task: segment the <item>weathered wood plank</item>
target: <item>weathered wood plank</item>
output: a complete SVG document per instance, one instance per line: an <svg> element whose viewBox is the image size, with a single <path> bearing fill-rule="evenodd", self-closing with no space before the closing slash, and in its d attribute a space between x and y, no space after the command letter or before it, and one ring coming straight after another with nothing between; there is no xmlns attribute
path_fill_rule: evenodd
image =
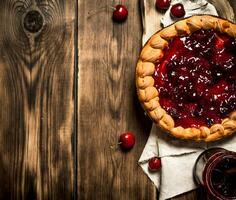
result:
<svg viewBox="0 0 236 200"><path fill-rule="evenodd" d="M0 103L1 107L0 112L0 199L71 199L74 195L75 191L74 184L74 160L72 140L74 129L74 97L73 93L74 75L74 23L75 11L73 1L60 0L0 0Z"/></svg>
<svg viewBox="0 0 236 200"><path fill-rule="evenodd" d="M138 0L124 2L127 6L129 10L128 20L125 23L117 24L111 21L112 9L106 8L99 12L98 9L105 6L113 6L120 1L113 2L106 0L88 0L84 1L79 1L79 73L78 92L79 90L78 103L78 143L77 147L78 157L78 199L120 199L124 200L139 199L156 199L156 190L150 181L144 174L137 163L150 131L150 121L144 118L143 111L137 101L134 80L134 74L136 62L141 48L141 21ZM111 150L110 145L117 143L117 139L121 132L129 130L136 134L136 144L134 148L131 152L125 153L118 150ZM97 11L95 15L89 16L88 11Z"/></svg>

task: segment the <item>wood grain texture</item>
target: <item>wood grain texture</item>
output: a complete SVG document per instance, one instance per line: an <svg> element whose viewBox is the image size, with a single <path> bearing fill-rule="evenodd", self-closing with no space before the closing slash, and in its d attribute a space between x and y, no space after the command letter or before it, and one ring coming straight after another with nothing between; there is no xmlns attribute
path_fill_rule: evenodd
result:
<svg viewBox="0 0 236 200"><path fill-rule="evenodd" d="M148 137L151 126L150 120L144 116L143 112L137 100L134 81L134 74L136 62L141 48L141 20L138 0L124 2L129 10L128 20L123 24L113 23L111 19L112 11L107 7L121 2L119 1L95 0L0 0L0 142L0 199L66 199L111 199L134 200L139 199L154 200L158 198L156 189L145 175L137 163ZM129 152L125 153L119 150L114 150L109 147L117 142L118 136L124 131L133 131L136 136L136 146ZM174 198L180 200L188 200L203 199L197 190ZM42 28L40 17L31 16L29 20L23 20L31 10L37 11L42 18ZM77 38L78 37L78 50L79 64L78 83L76 73ZM77 17L76 9L78 1L78 24L79 32L77 37L74 24ZM96 11L96 15L89 15L87 11ZM231 0L230 4L235 9L235 1Z"/></svg>
<svg viewBox="0 0 236 200"><path fill-rule="evenodd" d="M77 144L78 160L78 166L77 170L78 176L78 199L127 199L131 200L136 199L157 199L158 196L154 187L141 170L136 164L148 136L151 125L143 115L142 110L137 102L137 98L135 94L134 77L134 68L141 46L141 34L140 13L138 7L138 1L130 1L124 2L127 6L129 10L129 16L127 21L123 24L114 24L111 19L112 11L107 6L111 6L112 2L103 0L101 1L94 1L88 0L85 2L79 1L79 53L78 110L78 140ZM115 144L120 133L129 130L135 132L137 140L135 148L130 152L124 153L119 150L112 150L108 146ZM198 191L192 191L172 199L181 200L193 200L206 198ZM112 1L114 5L121 2Z"/></svg>
<svg viewBox="0 0 236 200"><path fill-rule="evenodd" d="M137 100L134 81L135 67L141 46L141 20L139 10L139 4L138 0L124 2L129 11L128 19L125 23L119 24L112 22L112 9L107 8L98 10L105 6L111 6L121 2L118 1L114 2L106 0L88 0L84 1L79 1L79 56L78 108L78 143L77 147L78 157L78 199L116 199L121 200L145 199L156 200L156 189L145 175L137 163L146 142L151 126L150 121L144 117L143 111L140 106ZM116 144L118 140L118 136L125 131L133 131L136 136L136 146L129 152L125 153L118 150L111 149L110 146ZM94 15L88 15L89 11L97 13Z"/></svg>
<svg viewBox="0 0 236 200"><path fill-rule="evenodd" d="M74 75L74 18L75 14L73 1L59 0L0 0L0 103L1 107L0 112L0 199L72 199L75 193L74 180L74 158L72 141L74 130L74 97L73 93ZM43 23L36 32L30 32L25 29L26 27L34 29L38 22L38 18L31 17L27 24L29 25L24 26L24 19L27 13L32 10L36 11L43 17Z"/></svg>

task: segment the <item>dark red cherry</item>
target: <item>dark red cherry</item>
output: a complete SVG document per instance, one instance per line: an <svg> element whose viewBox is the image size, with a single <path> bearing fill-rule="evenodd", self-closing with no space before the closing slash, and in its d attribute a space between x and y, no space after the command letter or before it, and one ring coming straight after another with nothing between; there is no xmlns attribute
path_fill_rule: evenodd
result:
<svg viewBox="0 0 236 200"><path fill-rule="evenodd" d="M179 3L175 4L171 7L171 8L170 12L172 17L180 18L184 16L185 14L185 10L183 4Z"/></svg>
<svg viewBox="0 0 236 200"><path fill-rule="evenodd" d="M186 112L188 112L193 116L196 110L198 105L195 103L189 103L185 105Z"/></svg>
<svg viewBox="0 0 236 200"><path fill-rule="evenodd" d="M157 157L154 157L150 159L148 163L148 166L149 170L153 172L158 170L159 168L160 170L161 164L161 159Z"/></svg>
<svg viewBox="0 0 236 200"><path fill-rule="evenodd" d="M133 133L131 132L126 132L122 134L121 134L119 138L119 142L120 146L123 150L128 150L132 149L135 143L135 137Z"/></svg>
<svg viewBox="0 0 236 200"><path fill-rule="evenodd" d="M128 11L126 7L123 5L118 5L114 8L116 9L113 11L113 20L117 22L123 22L127 19L128 15Z"/></svg>
<svg viewBox="0 0 236 200"><path fill-rule="evenodd" d="M169 8L171 0L156 0L156 4L155 4L157 9L160 9L165 10Z"/></svg>

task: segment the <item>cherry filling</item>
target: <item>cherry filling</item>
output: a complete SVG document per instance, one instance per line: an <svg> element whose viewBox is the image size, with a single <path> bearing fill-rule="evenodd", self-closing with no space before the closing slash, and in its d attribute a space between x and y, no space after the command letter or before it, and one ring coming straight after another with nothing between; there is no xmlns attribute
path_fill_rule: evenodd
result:
<svg viewBox="0 0 236 200"><path fill-rule="evenodd" d="M214 30L200 30L193 33L192 35L183 37L176 37L171 40L168 47L164 51L164 58L156 65L155 74L154 72L155 86L159 90L160 99L160 104L175 120L176 126L191 127L210 126L216 123L220 123L222 118L234 110L236 110L236 43L235 39L227 35Z"/></svg>

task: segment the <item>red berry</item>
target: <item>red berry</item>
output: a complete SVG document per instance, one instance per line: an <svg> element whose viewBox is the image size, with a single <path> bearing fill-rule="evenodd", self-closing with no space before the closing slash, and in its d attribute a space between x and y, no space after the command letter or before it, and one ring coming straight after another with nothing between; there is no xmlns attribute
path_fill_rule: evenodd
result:
<svg viewBox="0 0 236 200"><path fill-rule="evenodd" d="M135 137L133 133L131 132L126 132L122 134L121 134L119 138L119 143L122 149L125 150L129 150L134 146L135 142Z"/></svg>
<svg viewBox="0 0 236 200"><path fill-rule="evenodd" d="M157 157L154 157L150 159L148 163L148 167L150 171L157 171L161 166L161 159Z"/></svg>
<svg viewBox="0 0 236 200"><path fill-rule="evenodd" d="M219 37L217 37L215 45L216 49L222 50L224 47L224 40Z"/></svg>
<svg viewBox="0 0 236 200"><path fill-rule="evenodd" d="M216 62L216 63L219 67L221 69L225 71L232 70L234 68L236 59L229 53L225 51L220 54L216 55L214 59Z"/></svg>
<svg viewBox="0 0 236 200"><path fill-rule="evenodd" d="M169 8L171 0L156 0L156 7L157 9L161 9L165 10Z"/></svg>
<svg viewBox="0 0 236 200"><path fill-rule="evenodd" d="M185 117L187 118L182 118L181 120L181 124L183 124L187 127L193 127L204 126L205 123L204 120L192 117Z"/></svg>
<svg viewBox="0 0 236 200"><path fill-rule="evenodd" d="M186 112L188 112L192 114L190 115L194 115L195 110L196 110L198 105L195 103L187 103L189 104L185 104L185 106Z"/></svg>
<svg viewBox="0 0 236 200"><path fill-rule="evenodd" d="M185 10L183 4L179 3L176 4L171 7L171 8L170 12L173 17L180 18L184 16L185 14Z"/></svg>
<svg viewBox="0 0 236 200"><path fill-rule="evenodd" d="M118 5L114 8L116 9L113 11L113 20L117 22L122 22L126 20L128 16L128 12L127 8L123 5Z"/></svg>
<svg viewBox="0 0 236 200"><path fill-rule="evenodd" d="M166 111L171 113L171 111L174 111L176 107L174 102L172 100L165 98L161 98L160 100L160 104Z"/></svg>

